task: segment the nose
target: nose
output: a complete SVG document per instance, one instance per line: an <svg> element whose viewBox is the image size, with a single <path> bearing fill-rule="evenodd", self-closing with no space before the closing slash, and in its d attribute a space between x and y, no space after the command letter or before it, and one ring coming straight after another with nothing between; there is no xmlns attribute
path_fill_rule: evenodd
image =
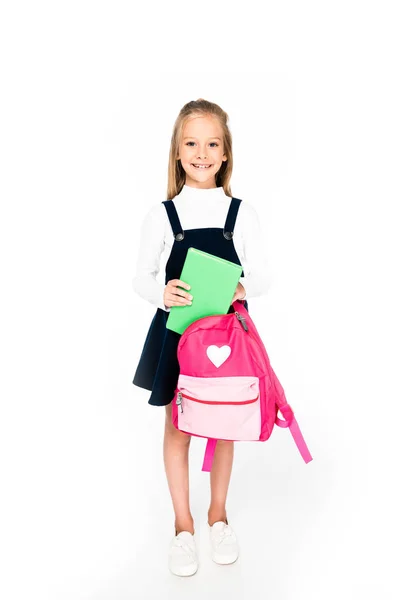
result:
<svg viewBox="0 0 400 600"><path fill-rule="evenodd" d="M204 149L203 151L199 150L199 152L197 158L200 159L203 157L203 159L206 159L207 157L206 151Z"/></svg>

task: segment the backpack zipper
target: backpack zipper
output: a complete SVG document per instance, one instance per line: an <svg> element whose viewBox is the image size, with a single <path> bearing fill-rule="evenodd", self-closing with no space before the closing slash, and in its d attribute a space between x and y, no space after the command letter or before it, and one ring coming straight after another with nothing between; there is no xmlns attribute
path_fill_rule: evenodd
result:
<svg viewBox="0 0 400 600"><path fill-rule="evenodd" d="M180 408L181 412L182 413L183 413L182 402L182 393L179 391L177 396L176 403Z"/></svg>
<svg viewBox="0 0 400 600"><path fill-rule="evenodd" d="M248 326L247 326L245 317L240 313L237 311L235 311L235 314L240 323L244 329L244 330L248 332Z"/></svg>
<svg viewBox="0 0 400 600"><path fill-rule="evenodd" d="M224 402L208 400L201 400L190 396L179 391L177 395L176 403L180 408L182 414L183 412L182 401L182 397L186 398L193 401L205 404L222 405L243 405L253 403L257 401L259 397L259 393L256 398L248 400L235 402Z"/></svg>
<svg viewBox="0 0 400 600"><path fill-rule="evenodd" d="M235 314L240 322L244 329L248 334L255 342L258 347L260 347L260 346L259 342L251 332L248 327L248 326L245 321L246 321L246 318L236 311L235 310Z"/></svg>

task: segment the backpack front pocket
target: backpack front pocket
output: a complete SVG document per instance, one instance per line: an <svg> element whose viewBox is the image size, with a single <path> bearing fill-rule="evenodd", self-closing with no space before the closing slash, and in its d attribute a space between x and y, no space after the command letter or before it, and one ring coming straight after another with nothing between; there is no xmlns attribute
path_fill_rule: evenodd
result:
<svg viewBox="0 0 400 600"><path fill-rule="evenodd" d="M186 432L209 438L231 440L259 440L261 429L260 400L259 395L259 378L252 376L222 377L196 377L180 374L178 378L175 400L177 407L179 429Z"/></svg>

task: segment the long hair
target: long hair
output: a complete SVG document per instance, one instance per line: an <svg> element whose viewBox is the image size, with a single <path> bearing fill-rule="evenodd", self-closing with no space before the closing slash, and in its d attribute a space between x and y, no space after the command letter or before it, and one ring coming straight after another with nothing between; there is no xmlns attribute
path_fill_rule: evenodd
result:
<svg viewBox="0 0 400 600"><path fill-rule="evenodd" d="M180 159L177 159L179 148L183 133L184 126L188 120L194 117L199 117L212 116L217 118L221 126L223 133L223 147L227 160L222 162L221 166L215 177L217 187L222 186L226 195L231 197L230 181L233 169L232 138L228 123L228 114L218 105L201 98L191 101L185 104L180 111L174 125L171 140L168 169L167 200L173 199L182 189L185 183L186 177L186 173L183 168Z"/></svg>

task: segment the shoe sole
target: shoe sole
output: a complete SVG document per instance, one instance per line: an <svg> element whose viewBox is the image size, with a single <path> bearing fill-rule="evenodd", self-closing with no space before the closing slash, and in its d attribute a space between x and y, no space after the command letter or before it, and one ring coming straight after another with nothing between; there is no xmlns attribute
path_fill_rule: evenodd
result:
<svg viewBox="0 0 400 600"><path fill-rule="evenodd" d="M197 572L198 568L198 563L197 565L190 570L178 572L173 571L169 566L169 568L170 572L175 575L178 576L183 577L187 577L192 576ZM193 568L195 569L194 571Z"/></svg>
<svg viewBox="0 0 400 600"><path fill-rule="evenodd" d="M213 552L211 557L214 562L221 565L225 565L232 564L238 560L239 556L239 555L232 557L219 555L214 553Z"/></svg>

